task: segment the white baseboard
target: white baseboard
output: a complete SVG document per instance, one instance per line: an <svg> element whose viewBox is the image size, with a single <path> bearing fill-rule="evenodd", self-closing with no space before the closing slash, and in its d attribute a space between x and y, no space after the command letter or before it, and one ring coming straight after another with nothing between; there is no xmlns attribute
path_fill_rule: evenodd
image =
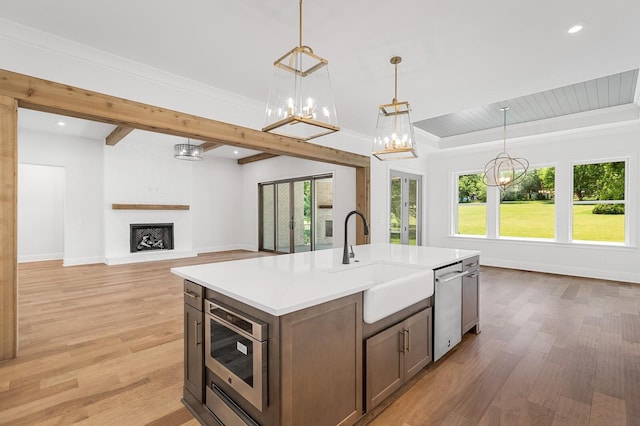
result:
<svg viewBox="0 0 640 426"><path fill-rule="evenodd" d="M74 266L92 264L101 263L105 263L105 257L87 257L83 258L63 258L63 266Z"/></svg>
<svg viewBox="0 0 640 426"><path fill-rule="evenodd" d="M640 283L640 273L621 272L605 269L590 268L531 262L514 261L502 259L483 257L481 254L480 259L481 265L492 266L506 268L564 275L598 279L618 281L634 283Z"/></svg>
<svg viewBox="0 0 640 426"><path fill-rule="evenodd" d="M226 251L234 250L238 250L257 251L257 248L247 246L243 245L228 245L226 246L219 246L201 247L196 249L198 253L208 253Z"/></svg>
<svg viewBox="0 0 640 426"><path fill-rule="evenodd" d="M195 257L198 253L195 251L176 251L165 250L152 253L148 252L134 253L128 256L116 257L107 257L104 262L108 265L115 265L133 263L147 262L152 261L167 260L184 258Z"/></svg>
<svg viewBox="0 0 640 426"><path fill-rule="evenodd" d="M18 255L18 263L36 262L40 261L61 260L64 258L64 253L46 253L48 254L26 255Z"/></svg>

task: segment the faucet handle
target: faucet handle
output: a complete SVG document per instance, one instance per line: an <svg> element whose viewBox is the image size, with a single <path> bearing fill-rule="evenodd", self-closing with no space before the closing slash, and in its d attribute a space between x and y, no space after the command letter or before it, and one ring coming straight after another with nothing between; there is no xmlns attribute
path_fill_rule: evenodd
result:
<svg viewBox="0 0 640 426"><path fill-rule="evenodd" d="M355 254L353 250L353 246L351 244L350 247L350 252L349 257L351 258L355 258Z"/></svg>

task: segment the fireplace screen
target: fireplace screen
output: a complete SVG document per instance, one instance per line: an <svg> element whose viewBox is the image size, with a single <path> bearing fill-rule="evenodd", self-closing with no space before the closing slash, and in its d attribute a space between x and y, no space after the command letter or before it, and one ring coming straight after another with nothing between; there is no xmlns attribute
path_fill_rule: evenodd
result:
<svg viewBox="0 0 640 426"><path fill-rule="evenodd" d="M130 224L130 250L132 253L150 250L173 250L173 223L166 223L164 224Z"/></svg>

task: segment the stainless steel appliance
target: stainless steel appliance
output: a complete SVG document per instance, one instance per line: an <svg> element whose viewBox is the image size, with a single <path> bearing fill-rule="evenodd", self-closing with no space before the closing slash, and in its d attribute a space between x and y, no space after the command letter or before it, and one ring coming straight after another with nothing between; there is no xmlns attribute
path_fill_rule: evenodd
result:
<svg viewBox="0 0 640 426"><path fill-rule="evenodd" d="M458 262L448 266L434 270L435 277L434 304L434 362L438 360L452 348L461 341L462 317L461 305L462 301L462 280L465 275L469 274L469 271L463 271L462 262Z"/></svg>
<svg viewBox="0 0 640 426"><path fill-rule="evenodd" d="M205 366L261 412L267 404L267 351L268 329L267 324L236 311L217 302L205 300Z"/></svg>

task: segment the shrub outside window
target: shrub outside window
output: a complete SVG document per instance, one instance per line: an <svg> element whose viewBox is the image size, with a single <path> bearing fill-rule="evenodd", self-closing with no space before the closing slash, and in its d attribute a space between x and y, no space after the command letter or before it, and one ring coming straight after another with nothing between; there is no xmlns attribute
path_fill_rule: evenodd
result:
<svg viewBox="0 0 640 426"><path fill-rule="evenodd" d="M626 182L625 177L626 161L607 162L573 165L573 220L572 239L579 241L614 242L625 242L625 204Z"/></svg>

